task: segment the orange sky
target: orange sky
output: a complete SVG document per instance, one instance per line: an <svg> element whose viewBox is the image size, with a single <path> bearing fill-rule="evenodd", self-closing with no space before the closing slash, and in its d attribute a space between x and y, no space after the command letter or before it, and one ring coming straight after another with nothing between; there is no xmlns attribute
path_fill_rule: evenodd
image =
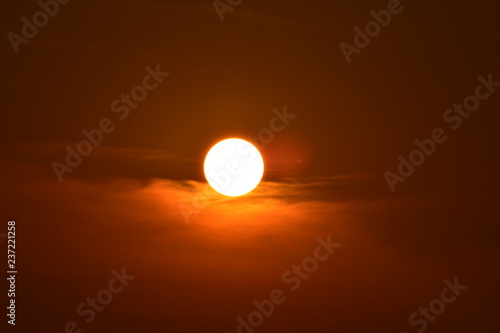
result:
<svg viewBox="0 0 500 333"><path fill-rule="evenodd" d="M1 235L8 220L17 221L18 257L18 324L14 329L3 320L0 326L14 332L63 332L67 322L75 321L84 332L237 332L238 317L246 318L276 289L282 290L286 298L255 332L417 332L418 326L409 325L409 316L434 300L454 277L469 287L426 328L426 332L498 332L498 256L499 121L500 91L494 93L455 131L443 121L443 113L475 92L479 75L500 81L497 5L491 1L430 3L421 1L403 2L404 10L348 65L338 43L353 42L354 28L371 20L370 11L386 8L388 2L300 2L245 0L220 21L211 1L95 0L69 3L16 54L6 37L2 45L2 112L6 124L0 134ZM210 147L222 139L256 137L283 109L295 116L261 148L266 168L263 181L251 194L233 199L212 193L203 176L203 160ZM393 194L384 177L386 171L397 172L399 154L407 157L415 148L414 140L428 138L436 127L443 127L449 137ZM75 150L87 131L97 128L103 119L111 119L113 131L102 136L102 142L59 182L53 168L54 161L65 163L67 146ZM88 324L75 312L79 304L99 293L122 267L135 278ZM295 290L282 279L284 274L313 254L320 237L341 245ZM168 72L122 120L111 104L140 85L149 86L156 81L147 67ZM19 33L23 18L40 9L35 1L4 5L2 25L5 37L11 31ZM185 217L186 207L196 212ZM204 200L200 193L213 194Z"/></svg>

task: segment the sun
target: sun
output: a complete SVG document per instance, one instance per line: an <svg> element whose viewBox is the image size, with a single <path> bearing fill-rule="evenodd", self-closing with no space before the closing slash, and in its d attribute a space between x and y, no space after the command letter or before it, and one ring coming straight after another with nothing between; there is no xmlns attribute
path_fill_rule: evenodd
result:
<svg viewBox="0 0 500 333"><path fill-rule="evenodd" d="M209 184L218 192L227 196L240 196L248 193L257 187L261 180L264 172L264 164L263 159L259 151L254 145L247 141L235 138L231 138L219 142L212 147L205 158L204 167L205 176Z"/></svg>

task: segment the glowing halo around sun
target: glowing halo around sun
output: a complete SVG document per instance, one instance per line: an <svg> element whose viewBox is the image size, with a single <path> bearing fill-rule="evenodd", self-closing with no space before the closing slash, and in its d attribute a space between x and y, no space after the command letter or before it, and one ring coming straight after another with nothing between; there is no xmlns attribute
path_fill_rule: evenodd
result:
<svg viewBox="0 0 500 333"><path fill-rule="evenodd" d="M205 158L204 167L205 176L209 184L218 192L227 196L240 196L248 193L257 187L262 178L264 170L264 164L263 159L258 149L249 142L241 139L231 138L219 142L212 147Z"/></svg>

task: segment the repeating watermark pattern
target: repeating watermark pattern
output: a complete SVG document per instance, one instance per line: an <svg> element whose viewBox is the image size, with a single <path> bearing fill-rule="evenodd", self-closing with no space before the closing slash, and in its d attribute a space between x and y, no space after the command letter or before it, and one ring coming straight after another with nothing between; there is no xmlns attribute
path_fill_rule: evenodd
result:
<svg viewBox="0 0 500 333"><path fill-rule="evenodd" d="M392 20L393 15L401 14L404 9L403 5L401 4L400 0L389 0L387 4L387 9L384 9L377 12L373 10L369 12L374 19L375 20L371 20L365 24L364 29L362 29L357 26L353 27L355 33L352 45L346 42L341 42L339 46L348 64L352 63L352 58L353 54L358 54L370 44L373 38L375 38L381 33L382 29L388 27Z"/></svg>
<svg viewBox="0 0 500 333"><path fill-rule="evenodd" d="M232 12L235 8L243 3L243 0L227 0L227 2L226 2L222 0L217 0L213 1L213 6L221 22L223 22L225 18L224 15L227 11Z"/></svg>
<svg viewBox="0 0 500 333"><path fill-rule="evenodd" d="M13 49L16 54L20 52L19 46L22 44L26 44L38 34L40 29L45 27L51 19L55 17L59 13L60 5L68 4L71 0L39 0L38 4L41 10L34 13L31 20L24 16L21 19L23 24L21 28L21 35L11 32L7 33L7 37L10 42Z"/></svg>
<svg viewBox="0 0 500 333"><path fill-rule="evenodd" d="M462 291L466 290L468 286L458 284L458 277L455 277L452 284L447 278L442 282L447 286L441 290L440 297L433 300L429 303L428 307L420 307L418 311L413 313L409 316L409 324L413 327L417 327L417 332L420 333L424 332L428 327L429 323L434 322L439 315L443 314L446 308L446 306L454 302L460 296ZM403 331L400 333L408 333L407 331Z"/></svg>
<svg viewBox="0 0 500 333"><path fill-rule="evenodd" d="M89 130L85 129L81 131L85 139L80 141L75 148L68 145L65 148L67 152L65 160L65 164L54 160L51 165L54 172L59 182L63 182L63 174L73 172L82 162L84 157L89 156L92 152L94 147L101 145L104 138L104 134L110 134L115 130L116 126L110 118L102 118L99 122L97 128ZM149 66L145 68L148 74L145 75L141 84L132 88L130 94L123 94L112 102L110 107L112 112L118 114L119 120L124 120L129 116L131 109L136 109L141 101L142 102L147 98L148 94L159 86L170 73L161 71L158 63L154 69Z"/></svg>
<svg viewBox="0 0 500 333"><path fill-rule="evenodd" d="M17 275L16 256L16 221L7 221L8 229L7 227L8 232L7 236L8 240L7 255L7 279L9 287L7 295L9 300L7 310L8 324L15 326L16 318L16 279Z"/></svg>
<svg viewBox="0 0 500 333"><path fill-rule="evenodd" d="M311 274L317 271L320 262L323 262L329 259L335 249L339 248L340 244L332 242L330 234L325 240L318 236L317 240L318 244L314 250L313 255L303 259L300 265L293 265L291 269L287 270L282 274L281 279L284 284L288 286L289 291L293 292L299 289L303 281L307 280ZM275 289L270 292L269 298L262 301L253 300L253 304L256 310L248 314L245 319L240 315L235 319L238 322L237 333L253 333L255 329L263 325L266 318L271 317L274 313L277 305L281 305L285 303L287 299L285 292L281 289Z"/></svg>
<svg viewBox="0 0 500 333"><path fill-rule="evenodd" d="M283 131L291 122L294 119L299 115L288 113L286 104L281 111L275 108L272 111L274 115L269 122L269 127L265 127L260 130L257 135L247 137L248 141L253 143L260 151L264 150L266 145L270 144L275 139L275 134ZM185 203L179 203L178 207L186 223L191 223L191 215L196 215L200 213L202 209L206 208L209 204L211 199L218 195L218 194L209 187L206 187L204 191L196 194L192 200L192 205ZM231 161L230 160L226 166L225 179L221 184L225 184L226 187L230 182L232 177L237 176L238 175L229 171L234 169L234 165L230 165ZM242 154L246 154L243 146L242 148Z"/></svg>
<svg viewBox="0 0 500 333"><path fill-rule="evenodd" d="M407 158L402 155L398 155L399 164L396 174L387 170L384 174L385 179L392 193L396 191L396 184L405 182L416 170L420 166L426 161L426 159L434 154L438 145L447 141L448 136L443 128L436 128L432 130L430 137L422 140L415 139L414 143L417 148L410 153ZM452 108L447 109L443 114L443 121L447 124L455 131L461 127L464 120L469 118L471 114L479 109L481 102L485 101L495 92L497 87L500 87L500 82L493 81L493 74L489 74L486 78L482 76L477 77L480 83L476 86L474 94L466 97L462 104L455 103Z"/></svg>
<svg viewBox="0 0 500 333"><path fill-rule="evenodd" d="M109 281L107 287L100 290L96 295L96 297L87 297L85 301L79 304L76 308L76 314L83 318L84 323L88 325L96 319L96 313L102 312L106 306L110 304L113 300L115 295L120 293L129 285L129 281L134 280L137 276L127 275L124 266L120 272L114 269L111 272L113 276ZM64 326L64 330L59 333L81 333L83 328L75 321L68 321Z"/></svg>

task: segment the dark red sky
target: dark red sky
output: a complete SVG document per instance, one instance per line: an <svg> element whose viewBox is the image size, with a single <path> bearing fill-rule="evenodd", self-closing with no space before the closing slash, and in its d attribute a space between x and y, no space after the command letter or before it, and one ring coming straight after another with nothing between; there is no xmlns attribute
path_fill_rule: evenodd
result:
<svg viewBox="0 0 500 333"><path fill-rule="evenodd" d="M498 4L492 1L401 1L402 11L348 64L338 44L354 42L355 30L373 19L369 12L387 9L387 1L281 1L245 0L220 21L211 1L72 1L67 4L16 53L8 39L9 32L21 34L22 16L31 18L40 8L35 0L4 4L1 15L2 29L1 101L5 124L1 133L1 233L5 233L9 219L17 222L18 291L17 327L0 323L12 332L62 332L67 322L76 321L83 332L237 332L237 318L255 311L253 302L265 300L275 288L283 290L287 299L255 332L418 332L408 321L411 315L440 296L446 279L469 286L434 322L430 322L425 332L498 332L499 281L499 125L500 87L480 87L480 93L489 95L456 130L447 110L475 93L481 76L500 83ZM208 188L202 172L203 158L212 145L225 138L256 136L282 110L297 116L262 150L266 167L264 180L252 194L239 198L209 197L186 224L178 205L193 207ZM383 173L398 173L398 155L408 159L418 140L428 139L435 128L442 128L447 138L393 193ZM81 131L94 129L107 117L115 129L60 182L53 169L53 161L65 163L66 149L86 138ZM122 267L135 277L89 325L75 310L79 304L101 291ZM314 253L318 239L329 237L341 246L294 291L281 279L284 273ZM114 101L131 92L157 64L166 75L124 119L111 107ZM3 283L1 304L7 304Z"/></svg>

